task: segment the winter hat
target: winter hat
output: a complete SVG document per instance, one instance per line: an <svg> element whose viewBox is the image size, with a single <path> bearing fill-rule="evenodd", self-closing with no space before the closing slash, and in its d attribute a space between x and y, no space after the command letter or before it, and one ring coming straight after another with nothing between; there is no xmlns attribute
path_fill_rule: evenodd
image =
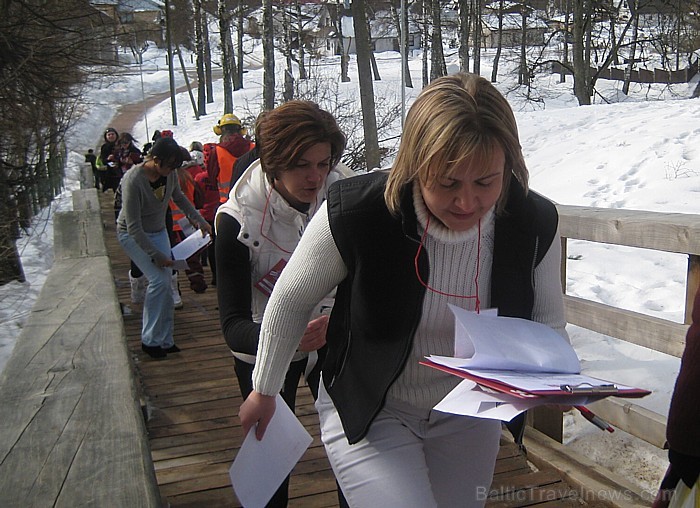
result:
<svg viewBox="0 0 700 508"><path fill-rule="evenodd" d="M204 155L202 151L196 150L192 150L190 153L191 158L193 162L200 166L204 164Z"/></svg>
<svg viewBox="0 0 700 508"><path fill-rule="evenodd" d="M113 132L116 136L118 139L119 135L119 134L117 130L111 127L108 127L103 134L103 137L106 142L107 140L107 134L111 132Z"/></svg>
<svg viewBox="0 0 700 508"><path fill-rule="evenodd" d="M186 160L184 155L186 152L189 158L189 153L184 147L180 147L172 138L159 138L154 144L149 155L154 158L158 158L163 161L172 161L175 167L181 166L183 161Z"/></svg>

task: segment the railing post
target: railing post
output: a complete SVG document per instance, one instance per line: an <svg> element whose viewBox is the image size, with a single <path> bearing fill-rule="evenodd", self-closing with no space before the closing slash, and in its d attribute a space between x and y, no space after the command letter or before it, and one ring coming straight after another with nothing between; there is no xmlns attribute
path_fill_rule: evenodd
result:
<svg viewBox="0 0 700 508"><path fill-rule="evenodd" d="M562 289L562 293L566 294L567 267L567 238L563 236L561 238L561 267L560 272Z"/></svg>
<svg viewBox="0 0 700 508"><path fill-rule="evenodd" d="M688 267L686 289L685 324L689 324L693 321L691 315L693 306L694 298L698 289L700 286L700 256L691 254L690 253L688 261Z"/></svg>

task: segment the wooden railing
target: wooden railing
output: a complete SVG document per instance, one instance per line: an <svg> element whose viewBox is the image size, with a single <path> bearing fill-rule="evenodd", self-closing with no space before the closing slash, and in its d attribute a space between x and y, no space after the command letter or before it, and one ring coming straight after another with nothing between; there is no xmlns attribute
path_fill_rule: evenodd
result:
<svg viewBox="0 0 700 508"><path fill-rule="evenodd" d="M694 297L700 283L700 215L597 208L557 205L560 217L560 231L562 238L562 263L561 272L567 323L677 357L682 355ZM567 264L567 242L574 239L688 255L685 295L685 324L678 323L572 296L566 294ZM660 448L665 444L666 415L656 413L627 400L611 397L589 405L596 413L619 429ZM534 411L529 421L535 429L560 442L562 438L562 413L551 408ZM564 447L555 447L557 452L547 454L549 459L560 460L563 467L570 467L573 454ZM596 469L595 465L580 458L588 469ZM537 445L541 444L542 436L535 432ZM648 496L635 498L640 502L648 501Z"/></svg>
<svg viewBox="0 0 700 508"><path fill-rule="evenodd" d="M129 506L160 507L161 503L140 402L140 392L133 374L120 309L105 243L99 202L95 188L73 192L73 211L57 213L54 218L54 263L0 379L0 506L14 507L27 506Z"/></svg>

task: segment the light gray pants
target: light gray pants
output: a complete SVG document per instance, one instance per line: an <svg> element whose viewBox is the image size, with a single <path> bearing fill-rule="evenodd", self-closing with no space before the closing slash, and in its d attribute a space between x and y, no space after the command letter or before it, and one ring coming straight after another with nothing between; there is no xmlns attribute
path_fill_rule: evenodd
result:
<svg viewBox="0 0 700 508"><path fill-rule="evenodd" d="M389 400L372 423L365 438L356 444L349 445L334 405L321 382L316 407L319 413L322 440L336 477L350 506L354 508L429 508L433 507L456 508L484 507L493 475L501 431L500 421L459 416L415 408L405 403Z"/></svg>

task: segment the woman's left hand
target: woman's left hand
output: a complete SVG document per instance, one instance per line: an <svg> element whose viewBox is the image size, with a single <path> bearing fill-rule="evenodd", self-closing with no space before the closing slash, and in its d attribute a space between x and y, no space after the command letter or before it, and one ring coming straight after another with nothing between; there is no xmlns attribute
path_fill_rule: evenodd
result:
<svg viewBox="0 0 700 508"><path fill-rule="evenodd" d="M307 352L318 350L326 344L326 335L329 318L326 314L320 317L315 319L308 323L306 330L301 340L298 348L300 351Z"/></svg>

